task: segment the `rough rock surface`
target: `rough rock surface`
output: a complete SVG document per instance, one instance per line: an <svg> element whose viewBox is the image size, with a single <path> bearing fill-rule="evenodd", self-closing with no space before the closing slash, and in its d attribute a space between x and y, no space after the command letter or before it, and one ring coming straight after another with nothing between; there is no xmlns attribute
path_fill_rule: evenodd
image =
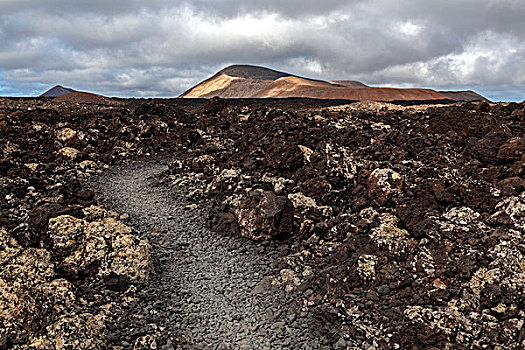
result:
<svg viewBox="0 0 525 350"><path fill-rule="evenodd" d="M251 194L241 202L239 208L235 209L235 216L240 229L240 235L257 240L263 238L271 238L292 233L293 227L293 204L286 196L276 196L272 191L265 191Z"/></svg>
<svg viewBox="0 0 525 350"><path fill-rule="evenodd" d="M294 207L294 229L285 239L293 245L281 278L290 282L287 287L309 288L314 292L303 301L317 310L320 322L329 325L323 331L339 348L472 348L495 347L513 349L525 346L524 307L525 284L523 258L524 233L523 182L525 171L523 140L525 104L467 104L462 105L411 109L370 104L299 112L293 110L222 108L198 113L193 125L199 132L199 140L184 154L175 157L165 178L175 186L187 188L188 199L213 208L209 213L210 224L220 230L246 224L238 214L240 204L252 201L251 193L268 191L289 198ZM304 274L314 274L305 284L295 278ZM198 167L192 166L195 159L202 159Z"/></svg>
<svg viewBox="0 0 525 350"><path fill-rule="evenodd" d="M95 210L101 215L100 220L88 222L69 215L60 216L49 220L49 244L44 244L43 248L23 248L2 229L0 235L0 332L9 338L9 342L38 349L105 349L106 319L110 319L112 314L107 311L113 306L111 300L107 300L105 305L100 307L78 299L79 295L75 282L87 275L92 274L91 280L102 280L104 276L112 275L125 276L131 281L139 282L148 279L152 266L148 243L140 240L131 234L131 229L113 217L117 213L110 213L99 207L88 207L86 213Z"/></svg>
<svg viewBox="0 0 525 350"><path fill-rule="evenodd" d="M125 307L133 300L139 300L138 289L151 277L152 267L149 243L138 238L136 231L122 222L119 214L97 205L93 192L82 187L82 182L106 168L115 160L157 151L165 147L168 140L169 121L163 116L153 117L140 112L140 108L114 110L110 107L57 104L48 101L0 99L0 349L107 349L107 336L113 328L115 310ZM129 339L131 345L138 338L138 334ZM185 113L179 110L169 109L175 113Z"/></svg>
<svg viewBox="0 0 525 350"><path fill-rule="evenodd" d="M484 348L519 349L525 346L525 294L524 249L525 211L523 138L525 103L403 107L398 105L363 103L325 108L327 102L311 101L125 101L109 106L35 100L0 99L0 346L6 348L158 348L197 347L206 342L219 342L211 334L220 334L232 341L294 348L300 340L306 346L323 348L326 340L331 348ZM152 188L135 169L118 186L118 176L111 172L99 182L98 195L84 185L86 180L121 161L136 157L153 158L162 152L171 158L161 183L180 195L168 198L166 187ZM130 217L100 208L99 194L111 195L107 203L130 212ZM259 225L242 222L239 210L246 210ZM233 316L231 320L213 314L214 306ZM273 315L252 317L268 305ZM239 237L249 226L255 240ZM129 187L141 195L126 199ZM149 272L148 249L156 270ZM258 337L269 326L270 337ZM245 309L231 309L235 301ZM150 202L160 203L152 213ZM167 217L164 207L176 214ZM217 330L207 335L202 328ZM204 230L205 223L216 233ZM235 329L242 324L248 332ZM258 323L266 327L251 330ZM151 249L143 240L149 238Z"/></svg>
<svg viewBox="0 0 525 350"><path fill-rule="evenodd" d="M117 213L109 213L102 208L93 206L84 209L84 216L97 220L90 221L79 219L69 215L63 215L49 220L49 250L62 259L59 268L68 278L78 278L83 274L92 273L104 278L112 274L127 276L132 280L142 282L149 279L151 269L150 246L147 241L142 241L132 234L132 229L119 221Z"/></svg>

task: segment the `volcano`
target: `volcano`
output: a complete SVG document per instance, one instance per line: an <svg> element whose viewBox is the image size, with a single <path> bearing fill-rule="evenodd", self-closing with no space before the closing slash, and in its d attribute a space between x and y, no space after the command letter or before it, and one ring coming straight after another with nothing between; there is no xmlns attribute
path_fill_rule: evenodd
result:
<svg viewBox="0 0 525 350"><path fill-rule="evenodd" d="M180 95L181 98L210 98L214 97L229 98L299 98L361 100L382 101L428 101L432 100L473 101L485 101L484 97L472 91L455 91L439 92L431 89L370 87L360 81L346 80L326 81L307 78L263 67L248 65L232 65L224 69Z"/></svg>
<svg viewBox="0 0 525 350"><path fill-rule="evenodd" d="M72 92L76 92L76 90L70 88L64 87L60 85L57 85L43 93L40 97L51 97L53 98L61 96Z"/></svg>

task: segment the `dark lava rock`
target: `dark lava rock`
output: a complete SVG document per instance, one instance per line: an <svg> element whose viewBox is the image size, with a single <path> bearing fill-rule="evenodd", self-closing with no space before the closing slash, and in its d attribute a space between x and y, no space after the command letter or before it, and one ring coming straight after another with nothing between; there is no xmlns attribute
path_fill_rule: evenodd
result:
<svg viewBox="0 0 525 350"><path fill-rule="evenodd" d="M241 235L255 239L270 238L291 233L293 228L293 223L294 207L290 200L285 196L278 196L268 190L261 193L255 193L245 199L241 204L239 208L234 211L241 231Z"/></svg>
<svg viewBox="0 0 525 350"><path fill-rule="evenodd" d="M498 186L501 190L503 195L516 195L524 191L525 191L525 180L519 177L511 177L503 180L498 183Z"/></svg>
<svg viewBox="0 0 525 350"><path fill-rule="evenodd" d="M108 289L114 291L118 292L122 292L127 290L131 284L131 281L129 277L124 275L120 275L112 272L109 275L105 277L105 284Z"/></svg>
<svg viewBox="0 0 525 350"><path fill-rule="evenodd" d="M300 150L296 145L292 143L284 142L281 140L275 140L273 143L262 149L262 151L265 156L267 164L274 169L290 170L294 170L300 168L303 164L303 154Z"/></svg>
<svg viewBox="0 0 525 350"><path fill-rule="evenodd" d="M209 100L208 104L204 107L204 112L211 114L214 113L220 113L227 105L226 101L223 99L218 97L214 97Z"/></svg>
<svg viewBox="0 0 525 350"><path fill-rule="evenodd" d="M10 337L4 336L0 336L0 350L7 350L11 349L13 345Z"/></svg>
<svg viewBox="0 0 525 350"><path fill-rule="evenodd" d="M234 236L238 235L240 231L235 215L231 213L217 210L213 210L209 215L209 227L212 231L217 232L223 234Z"/></svg>
<svg viewBox="0 0 525 350"><path fill-rule="evenodd" d="M35 236L30 243L34 244L40 240L47 229L49 219L69 212L68 208L67 208L60 204L56 203L46 203L34 209L29 212L29 222L35 234Z"/></svg>
<svg viewBox="0 0 525 350"><path fill-rule="evenodd" d="M5 176L7 175L9 170L15 166L15 164L11 161L8 159L0 159L0 175Z"/></svg>
<svg viewBox="0 0 525 350"><path fill-rule="evenodd" d="M481 292L481 305L484 309L493 307L495 306L501 301L502 297L502 292L500 287L496 285L492 284L491 284L484 287Z"/></svg>
<svg viewBox="0 0 525 350"><path fill-rule="evenodd" d="M84 250L76 249L78 241L56 233L53 247L48 242L48 219L67 213L84 221L83 210L98 200L81 186L90 176L118 162L166 154L173 161L161 180L195 203L209 206L209 224L215 231L267 240L291 249L290 256L274 263L287 272L277 277L276 288L311 290L312 294L297 302L311 309L328 310L322 330L350 348L525 348L525 334L520 324L525 303L525 284L522 273L524 256L525 152L523 104L468 104L405 107L375 103L324 108L328 102L309 100L116 101L114 106L55 104L47 101L0 99L0 256L15 267L1 270L2 275L28 268L31 274L38 270L41 278L75 302L81 288L93 291L84 309L96 313L97 305L114 303L119 309L121 293L130 283L119 276L97 280L100 266L85 259ZM26 329L31 338L54 327L55 335L70 327L86 330L96 342L99 323L87 322L85 314L73 321L61 319L68 311L51 297L33 300L34 295L18 290L25 303L23 309L3 299L1 304L20 314L19 330ZM90 241L90 256L110 246L103 239ZM131 336L127 326L119 325L117 330L132 348L138 335ZM199 244L193 242L176 252L191 252ZM77 271L69 262L73 257L83 267ZM100 219L107 224L116 220L113 216ZM132 288L125 289L131 298L137 297ZM11 281L17 277L1 275L1 279ZM8 321L1 319L0 332Z"/></svg>
<svg viewBox="0 0 525 350"><path fill-rule="evenodd" d="M525 155L525 137L515 137L510 139L506 142L500 147L497 155L500 160L507 160L505 161L514 160L518 160L522 159Z"/></svg>
<svg viewBox="0 0 525 350"><path fill-rule="evenodd" d="M400 175L396 172L391 169L375 169L370 175L368 182L368 196L373 199L377 200L378 203L384 204L393 196L400 193L403 185L403 181Z"/></svg>

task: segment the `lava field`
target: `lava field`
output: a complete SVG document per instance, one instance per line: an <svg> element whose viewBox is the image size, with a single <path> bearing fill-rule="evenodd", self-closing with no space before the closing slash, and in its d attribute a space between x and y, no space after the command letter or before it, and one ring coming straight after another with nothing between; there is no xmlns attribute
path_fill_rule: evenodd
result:
<svg viewBox="0 0 525 350"><path fill-rule="evenodd" d="M309 330L314 338L322 335L334 349L525 349L525 103L467 103L406 106L365 102L336 105L310 100L235 101L214 99L208 101L150 100L115 100L102 105L41 99L2 99L0 106L0 349L164 349L185 348L182 325L158 326L163 322L159 305L145 297L148 286L161 277L154 245L132 225L134 212L117 212L105 205L88 184L114 167L144 161L168 166L155 180L155 185L179 194L193 208L199 208L212 236L250 239L263 250L285 248L287 253L277 258L268 289L286 294L299 313L305 310L313 315ZM140 316L124 323L116 315L141 308ZM281 348L298 348L296 343L278 339Z"/></svg>

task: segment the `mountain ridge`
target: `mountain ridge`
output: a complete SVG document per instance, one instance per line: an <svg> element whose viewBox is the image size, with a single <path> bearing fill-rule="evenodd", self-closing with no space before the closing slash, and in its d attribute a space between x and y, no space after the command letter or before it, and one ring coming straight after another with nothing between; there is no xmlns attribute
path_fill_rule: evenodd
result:
<svg viewBox="0 0 525 350"><path fill-rule="evenodd" d="M425 100L478 101L487 101L484 97L472 91L438 91L430 89L414 88L397 88L371 87L361 82L352 80L335 80L327 81L302 77L297 75L291 74L260 66L246 65L232 65L224 68L212 76L184 92L178 98L210 98L214 97L229 98L291 98L296 97L320 99L337 99L382 101Z"/></svg>

